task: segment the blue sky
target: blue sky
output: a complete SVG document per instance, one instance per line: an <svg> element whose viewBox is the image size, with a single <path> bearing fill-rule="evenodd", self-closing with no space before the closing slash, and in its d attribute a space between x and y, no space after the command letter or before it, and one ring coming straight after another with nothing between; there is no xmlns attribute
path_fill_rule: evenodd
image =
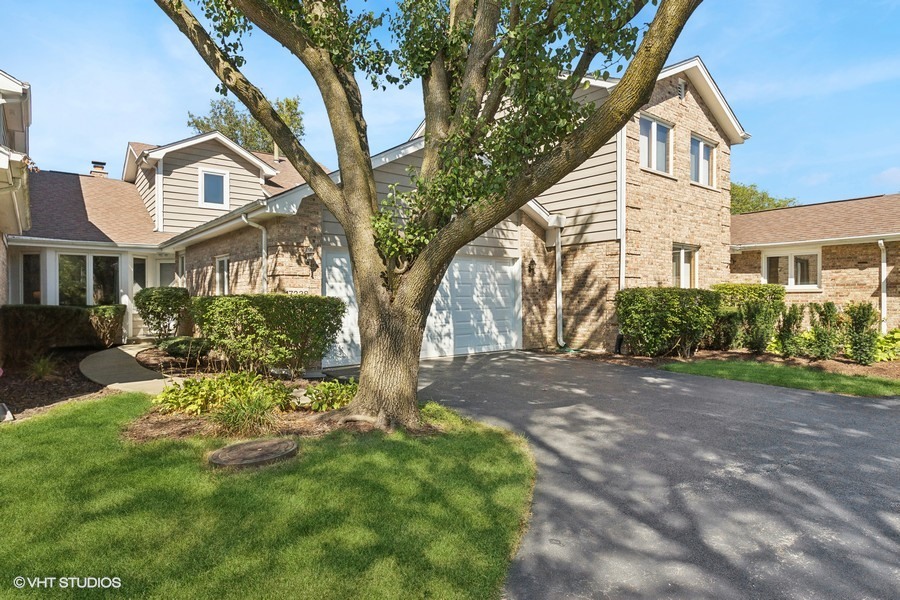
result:
<svg viewBox="0 0 900 600"><path fill-rule="evenodd" d="M756 184L776 195L795 197L805 203L900 191L900 47L896 37L900 19L900 0L870 0L844 3L831 0L706 0L693 16L672 53L670 62L700 54L752 139L732 149L732 180ZM34 117L30 153L41 168L86 173L92 160L106 160L112 176L120 176L127 141L166 143L188 136L187 111L204 112L214 95L215 80L193 49L151 0L96 0L90 3L39 0L29 3L3 1L6 26L0 68L32 84ZM305 115L307 147L328 167L337 164L324 110L308 75L286 52L257 31L248 42L246 72L269 96L301 95ZM372 148L377 151L405 141L424 115L417 85L402 91L373 92L366 88L365 104Z"/></svg>

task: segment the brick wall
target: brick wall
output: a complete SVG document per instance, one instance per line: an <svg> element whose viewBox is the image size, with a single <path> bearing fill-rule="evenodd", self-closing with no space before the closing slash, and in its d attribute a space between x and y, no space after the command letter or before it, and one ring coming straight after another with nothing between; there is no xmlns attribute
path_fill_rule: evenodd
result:
<svg viewBox="0 0 900 600"><path fill-rule="evenodd" d="M825 246L821 248L822 269L821 292L788 292L785 299L789 303L803 303L832 301L842 307L852 302L869 302L880 308L880 250L876 243ZM887 242L888 278L888 328L900 328L900 242ZM731 268L732 273L731 280L736 283L759 283L761 275L761 254L758 250L732 255Z"/></svg>
<svg viewBox="0 0 900 600"><path fill-rule="evenodd" d="M614 241L563 247L563 326L565 342L572 348L587 348L612 351L618 329L615 317L614 297L618 290L619 242Z"/></svg>
<svg viewBox="0 0 900 600"><path fill-rule="evenodd" d="M641 111L674 124L671 132L672 174L668 176L640 168L639 115L630 120L626 128L626 193L627 287L672 285L672 251L674 243L700 246L697 258L697 286L704 287L728 280L730 260L730 149L727 139L689 82L684 100L679 98L677 76L659 82L650 101ZM713 189L693 184L690 179L690 141L693 133L715 143L716 181Z"/></svg>
<svg viewBox="0 0 900 600"><path fill-rule="evenodd" d="M9 272L8 267L8 250L6 236L5 234L0 234L0 305L7 304L9 299L8 280L8 276Z"/></svg>
<svg viewBox="0 0 900 600"><path fill-rule="evenodd" d="M270 292L299 292L319 295L322 289L321 272L321 207L317 200L306 199L296 215L276 218L265 223L268 231L268 288ZM229 259L230 294L262 293L262 280L260 274L261 232L257 229L246 226L238 230L188 247L185 252L186 285L192 295L213 295L215 291L215 265L217 256L227 255ZM307 260L305 249L310 246L316 249L311 261Z"/></svg>
<svg viewBox="0 0 900 600"><path fill-rule="evenodd" d="M524 213L519 224L522 273L522 309L523 345L525 349L556 347L555 252L552 248L548 250L545 243L545 234L542 228Z"/></svg>

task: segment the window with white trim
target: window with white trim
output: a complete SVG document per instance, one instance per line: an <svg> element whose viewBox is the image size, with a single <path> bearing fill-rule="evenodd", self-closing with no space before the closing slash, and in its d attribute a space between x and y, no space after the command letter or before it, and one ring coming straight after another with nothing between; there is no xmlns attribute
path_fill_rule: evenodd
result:
<svg viewBox="0 0 900 600"><path fill-rule="evenodd" d="M41 254L22 254L22 300L23 304L41 304L42 296L42 281Z"/></svg>
<svg viewBox="0 0 900 600"><path fill-rule="evenodd" d="M229 266L230 262L228 256L216 257L216 295L222 296L230 294L230 287Z"/></svg>
<svg viewBox="0 0 900 600"><path fill-rule="evenodd" d="M714 187L715 183L714 167L715 159L715 147L708 142L692 135L690 149L690 169L691 181L707 187Z"/></svg>
<svg viewBox="0 0 900 600"><path fill-rule="evenodd" d="M820 250L808 250L787 251L768 254L763 257L763 282L782 285L789 289L802 290L819 289L821 274L821 261Z"/></svg>
<svg viewBox="0 0 900 600"><path fill-rule="evenodd" d="M671 173L670 149L672 136L670 126L643 115L640 119L640 164L644 168L668 174Z"/></svg>
<svg viewBox="0 0 900 600"><path fill-rule="evenodd" d="M218 171L199 169L199 204L202 207L221 208L229 209L229 174L224 171Z"/></svg>
<svg viewBox="0 0 900 600"><path fill-rule="evenodd" d="M694 246L675 244L672 251L672 287L689 288L696 287L696 268L697 252L698 248Z"/></svg>

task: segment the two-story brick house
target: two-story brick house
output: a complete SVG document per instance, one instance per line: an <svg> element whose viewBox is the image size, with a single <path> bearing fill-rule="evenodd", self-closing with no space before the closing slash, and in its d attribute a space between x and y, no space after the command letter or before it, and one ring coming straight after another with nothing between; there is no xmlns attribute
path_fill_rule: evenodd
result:
<svg viewBox="0 0 900 600"><path fill-rule="evenodd" d="M727 279L729 263L730 147L748 138L701 61L696 58L665 68L651 100L614 139L563 180L459 252L435 299L424 341L423 357L520 348L554 347L561 342L573 347L610 348L616 332L612 303L616 291L627 286L704 286ZM10 264L10 301L56 303L130 302L134 291L145 285L185 285L194 295L257 292L313 293L337 296L349 302L348 316L338 344L326 364L357 363L359 352L349 254L341 227L287 162L270 155L248 153L217 132L162 146L129 143L121 182L106 178L102 167L90 176L43 172L33 180L32 201L41 215L31 232L13 240L16 257ZM420 164L424 140L417 137L372 158L379 190L386 194L390 185L409 185L409 171ZM617 82L589 80L582 99L601 103ZM128 335L141 334L139 319L128 320Z"/></svg>

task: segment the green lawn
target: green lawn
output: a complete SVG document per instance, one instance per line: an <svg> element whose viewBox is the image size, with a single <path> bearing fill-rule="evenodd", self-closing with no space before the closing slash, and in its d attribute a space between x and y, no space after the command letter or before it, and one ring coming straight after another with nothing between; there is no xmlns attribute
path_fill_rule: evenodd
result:
<svg viewBox="0 0 900 600"><path fill-rule="evenodd" d="M427 419L444 424L448 434L427 437L339 432L317 440L301 439L299 459L251 472L226 473L205 467L205 453L225 442L208 440L166 441L137 445L119 440L120 427L149 409L148 396L125 394L61 407L42 417L0 428L0 597L27 597L30 593L12 588L13 577L120 577L118 596L176 598L497 598L527 514L535 467L521 437L470 422L432 403L425 407ZM82 597L98 597L98 590L80 590Z"/></svg>
<svg viewBox="0 0 900 600"><path fill-rule="evenodd" d="M777 365L747 361L697 360L689 362L673 362L660 367L668 371L773 385L785 387L871 397L900 395L900 381L866 376L853 376L831 373L808 367Z"/></svg>

